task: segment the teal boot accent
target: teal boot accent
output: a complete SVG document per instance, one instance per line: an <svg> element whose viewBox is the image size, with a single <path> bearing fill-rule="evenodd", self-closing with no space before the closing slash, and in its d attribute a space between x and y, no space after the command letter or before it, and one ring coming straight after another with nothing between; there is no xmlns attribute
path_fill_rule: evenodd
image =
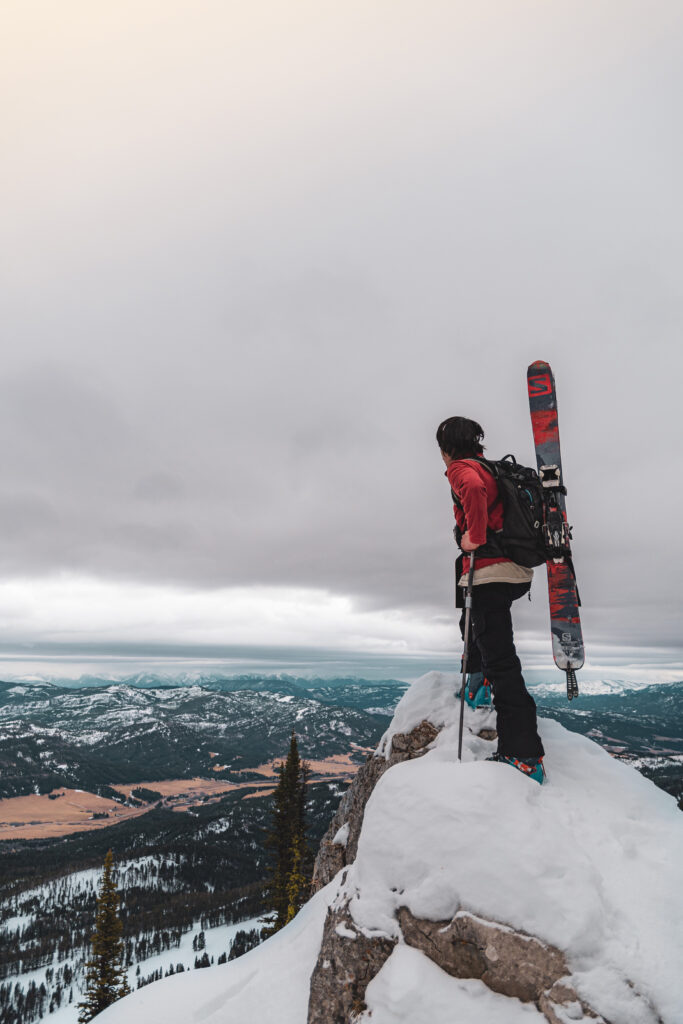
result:
<svg viewBox="0 0 683 1024"><path fill-rule="evenodd" d="M469 707L476 710L477 708L491 705L491 689L490 685L484 676L483 672L477 672L469 675L467 679L465 690L465 699Z"/></svg>
<svg viewBox="0 0 683 1024"><path fill-rule="evenodd" d="M528 758L523 761L511 755L495 754L488 758L489 761L496 761L508 764L540 784L544 782L546 777L542 758Z"/></svg>

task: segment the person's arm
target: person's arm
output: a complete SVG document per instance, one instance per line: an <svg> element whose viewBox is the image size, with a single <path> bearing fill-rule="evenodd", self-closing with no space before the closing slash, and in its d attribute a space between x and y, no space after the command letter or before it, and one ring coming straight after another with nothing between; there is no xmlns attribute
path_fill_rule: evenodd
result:
<svg viewBox="0 0 683 1024"><path fill-rule="evenodd" d="M488 503L486 486L475 469L466 462L457 461L451 463L447 471L449 481L463 508L467 529L463 534L460 547L466 552L472 551L486 542L487 537Z"/></svg>

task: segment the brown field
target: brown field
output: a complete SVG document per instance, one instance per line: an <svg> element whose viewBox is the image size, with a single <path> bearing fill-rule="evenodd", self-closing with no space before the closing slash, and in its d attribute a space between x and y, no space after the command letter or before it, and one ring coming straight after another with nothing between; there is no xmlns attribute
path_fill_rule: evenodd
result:
<svg viewBox="0 0 683 1024"><path fill-rule="evenodd" d="M123 784L111 783L112 788L129 797L134 789L145 788L159 793L165 798L170 798L187 796L189 798L201 798L206 795L216 795L237 788L237 784L211 779L196 778L182 779Z"/></svg>
<svg viewBox="0 0 683 1024"><path fill-rule="evenodd" d="M124 807L112 800L84 791L61 788L47 794L0 799L0 840L48 838L60 837L76 832L106 828L147 813L152 805L147 804L137 808ZM243 769L263 776L264 782L232 782L215 779L195 778L120 784L112 783L112 787L127 797L140 786L160 793L166 808L179 812L185 812L198 803L215 802L223 793L243 789L251 790L243 798L256 798L271 794L275 786L275 768L281 761L275 760L253 769ZM323 760L307 762L311 770L311 782L330 781L349 781L360 767L351 761L349 753L332 756ZM104 813L109 816L95 819L92 815ZM212 770L221 770L221 766L215 765Z"/></svg>
<svg viewBox="0 0 683 1024"><path fill-rule="evenodd" d="M323 760L310 760L306 759L306 763L318 782L321 776L327 779L332 778L343 778L354 775L358 771L359 765L351 761L351 754L345 753L331 756ZM275 778L276 768L282 762L281 759L275 759L252 769L244 769L243 771L254 772L269 778ZM356 747L357 750L364 749Z"/></svg>
<svg viewBox="0 0 683 1024"><path fill-rule="evenodd" d="M69 789L57 789L52 792L60 796L51 800L47 794L22 796L0 800L0 840L47 838L58 837L80 831L102 829L145 813L149 807L131 808L123 807L114 801L84 791ZM107 813L109 817L98 819L91 818L94 813Z"/></svg>

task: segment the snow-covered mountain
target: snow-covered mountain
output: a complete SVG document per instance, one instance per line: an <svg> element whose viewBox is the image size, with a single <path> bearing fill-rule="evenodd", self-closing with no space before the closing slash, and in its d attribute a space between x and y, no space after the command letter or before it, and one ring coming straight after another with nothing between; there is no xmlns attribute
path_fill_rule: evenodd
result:
<svg viewBox="0 0 683 1024"><path fill-rule="evenodd" d="M0 682L0 798L48 791L62 787L103 790L110 785L199 776L227 779L244 778L243 772L283 755L293 728L309 758L322 758L350 750L350 740L361 746L375 742L383 726L377 714L386 715L387 699L392 707L399 694L379 686L363 690L364 704L353 703L349 692L331 692L332 687L318 686L312 695L281 680L264 685L225 681L199 685L149 688L119 683L79 689Z"/></svg>
<svg viewBox="0 0 683 1024"><path fill-rule="evenodd" d="M255 1020L260 1024L353 1021L365 1024L448 1024L455 1019L474 1024L512 1024L601 1020L615 1024L681 1024L680 950L683 946L683 919L676 907L676 894L683 891L683 825L675 800L589 739L567 731L556 721L540 720L549 780L541 787L506 765L485 761L492 748L488 713L467 711L463 762L457 760L457 706L453 700L456 677L431 672L408 689L364 777L379 777L360 813L362 824L353 852L348 833L359 813L350 789L341 807L350 820L332 839L346 863L282 932L233 963L167 979L129 996L100 1015L101 1024L182 1024L195 1019L207 1024ZM400 760L419 730L432 741ZM353 785L359 795L364 783L360 772Z"/></svg>

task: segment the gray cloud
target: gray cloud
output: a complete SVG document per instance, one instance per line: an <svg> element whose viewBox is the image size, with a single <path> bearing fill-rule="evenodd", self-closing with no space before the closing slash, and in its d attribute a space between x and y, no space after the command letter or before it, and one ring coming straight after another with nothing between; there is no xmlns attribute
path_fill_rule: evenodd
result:
<svg viewBox="0 0 683 1024"><path fill-rule="evenodd" d="M674 567L680 566L680 415L683 234L679 198L683 150L674 103L683 90L680 5L613 2L565 5L384 2L347 5L258 3L240 12L212 1L198 7L177 0L164 5L122 3L110 12L73 6L71 22L42 43L19 5L9 12L7 80L9 144L2 175L9 208L0 433L3 438L0 571L7 576L74 570L111 578L215 587L251 583L325 587L373 608L448 609L452 598L451 511L433 434L442 417L459 411L485 424L489 453L533 460L524 373L532 359L548 358L557 375L565 467L588 634L605 643L680 644L681 601ZM545 630L545 606L537 600L524 628Z"/></svg>

